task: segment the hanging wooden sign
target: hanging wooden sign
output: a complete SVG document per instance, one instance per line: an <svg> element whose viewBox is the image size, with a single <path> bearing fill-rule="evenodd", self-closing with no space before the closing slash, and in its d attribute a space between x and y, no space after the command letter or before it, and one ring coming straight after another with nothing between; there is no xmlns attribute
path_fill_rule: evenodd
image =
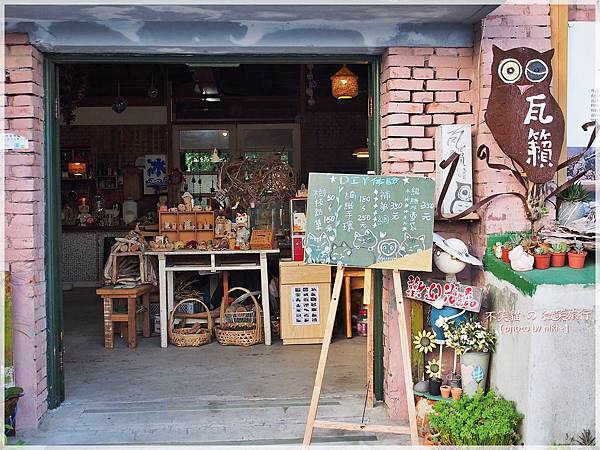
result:
<svg viewBox="0 0 600 450"><path fill-rule="evenodd" d="M419 275L410 274L407 278L406 289L405 287L404 296L411 299L422 301L429 304L434 304L438 307L445 306L476 312L480 312L483 296L483 288L468 285L457 282L450 282L443 280L422 280Z"/></svg>
<svg viewBox="0 0 600 450"><path fill-rule="evenodd" d="M535 183L544 183L552 179L558 168L563 141L565 124L563 114L558 103L552 95L550 87L552 78L552 66L551 62L554 50L542 52L529 48L519 47L504 51L493 44L492 80L491 91L485 116L485 121L502 151L519 165L527 175L529 181Z"/></svg>
<svg viewBox="0 0 600 450"><path fill-rule="evenodd" d="M450 166L441 167L441 162L451 157L454 153L458 154L458 161L448 188L437 212L442 217L448 217L460 213L473 205L472 159L471 126L467 124L456 124L454 125L441 125L437 127L435 140L436 152L436 195L439 199L442 188L451 172Z"/></svg>

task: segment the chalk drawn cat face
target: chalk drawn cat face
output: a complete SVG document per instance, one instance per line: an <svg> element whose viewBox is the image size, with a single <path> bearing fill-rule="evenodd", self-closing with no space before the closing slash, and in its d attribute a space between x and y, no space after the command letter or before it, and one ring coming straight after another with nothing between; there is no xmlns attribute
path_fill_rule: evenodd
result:
<svg viewBox="0 0 600 450"><path fill-rule="evenodd" d="M385 258L390 258L394 257L399 254L400 248L400 244L398 240L394 239L388 239L384 239L379 242L377 246L377 250L380 255Z"/></svg>
<svg viewBox="0 0 600 450"><path fill-rule="evenodd" d="M354 235L353 247L357 247L368 248L369 250L373 250L377 244L377 239L371 230L367 230L362 235L357 231Z"/></svg>
<svg viewBox="0 0 600 450"><path fill-rule="evenodd" d="M331 250L331 262L338 263L344 263L346 259L352 255L352 250L345 241Z"/></svg>
<svg viewBox="0 0 600 450"><path fill-rule="evenodd" d="M425 236L421 235L416 237L411 236L409 233L405 233L404 239L400 245L402 253L405 255L407 254L416 253L414 252L425 250Z"/></svg>
<svg viewBox="0 0 600 450"><path fill-rule="evenodd" d="M306 247L305 251L307 255L307 262L328 262L331 249L331 245L327 236L324 232L319 235L320 236L316 236L310 232L307 236Z"/></svg>

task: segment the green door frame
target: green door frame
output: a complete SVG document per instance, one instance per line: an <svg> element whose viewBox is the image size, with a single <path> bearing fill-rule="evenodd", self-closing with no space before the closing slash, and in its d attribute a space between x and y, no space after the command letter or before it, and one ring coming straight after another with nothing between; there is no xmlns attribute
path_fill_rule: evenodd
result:
<svg viewBox="0 0 600 450"><path fill-rule="evenodd" d="M50 409L58 407L65 398L63 363L63 301L61 265L61 231L60 166L58 110L58 64L69 64L119 63L128 64L143 63L164 64L189 63L212 65L238 63L245 64L299 64L304 63L321 64L366 63L370 64L369 79L369 121L368 126L369 168L377 173L381 172L380 152L380 57L371 55L350 55L328 54L277 56L259 55L192 56L166 55L61 54L52 55L46 54L44 60L45 114L45 143L44 147L45 173L45 241L46 263L46 310L48 323L47 338L48 403ZM382 273L377 269L375 277L374 304L375 308L374 325L374 393L378 400L383 400L383 336L382 307Z"/></svg>

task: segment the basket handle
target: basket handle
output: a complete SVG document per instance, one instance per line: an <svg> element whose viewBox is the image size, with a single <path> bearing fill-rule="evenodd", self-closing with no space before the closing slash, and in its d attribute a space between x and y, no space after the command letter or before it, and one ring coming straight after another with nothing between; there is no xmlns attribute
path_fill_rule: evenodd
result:
<svg viewBox="0 0 600 450"><path fill-rule="evenodd" d="M213 322L212 317L209 309L204 302L198 299L194 298L189 298L181 301L176 304L169 314L168 324L169 330L174 330L174 315L178 307L183 304L187 302L195 302L200 304L206 310L207 314L207 321L208 329L212 334Z"/></svg>
<svg viewBox="0 0 600 450"><path fill-rule="evenodd" d="M236 290L240 290L246 294L251 298L255 305L256 317L256 332L257 339L260 339L263 331L262 321L261 308L255 296L247 288L241 287L234 287L229 289L227 293L228 298L228 294ZM224 323L225 302L222 300L220 311L220 324Z"/></svg>

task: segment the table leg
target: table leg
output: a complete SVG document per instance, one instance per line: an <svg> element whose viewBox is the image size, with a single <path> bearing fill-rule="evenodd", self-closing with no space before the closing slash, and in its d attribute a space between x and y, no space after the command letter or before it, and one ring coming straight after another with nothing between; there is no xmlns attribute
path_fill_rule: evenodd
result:
<svg viewBox="0 0 600 450"><path fill-rule="evenodd" d="M144 307L143 316L143 337L150 337L150 316L149 312L150 300L150 295L148 291L147 293L143 295L142 299L143 309Z"/></svg>
<svg viewBox="0 0 600 450"><path fill-rule="evenodd" d="M226 302L225 303L225 306L228 306L228 301L229 281L229 275L227 271L223 271L222 274L223 279L222 282L223 292L223 296L222 301Z"/></svg>
<svg viewBox="0 0 600 450"><path fill-rule="evenodd" d="M269 289L268 284L267 257L266 253L260 253L260 260L261 282L261 296L263 312L264 322L265 345L271 345L271 333L270 312Z"/></svg>
<svg viewBox="0 0 600 450"><path fill-rule="evenodd" d="M112 299L107 297L103 297L104 309L104 342L105 348L113 348L113 337L114 329L113 331L112 310Z"/></svg>
<svg viewBox="0 0 600 450"><path fill-rule="evenodd" d="M160 315L161 344L161 347L166 348L167 346L167 299L166 293L167 289L166 282L166 262L165 255L158 255L158 259L159 267L158 271L159 283Z"/></svg>
<svg viewBox="0 0 600 450"><path fill-rule="evenodd" d="M345 275L344 279L345 293L345 320L346 336L348 339L352 338L351 310L351 277Z"/></svg>
<svg viewBox="0 0 600 450"><path fill-rule="evenodd" d="M128 322L127 326L128 340L128 344L129 348L135 348L137 344L136 338L137 334L136 325L136 311L137 301L136 297L129 297L127 300L127 304Z"/></svg>

